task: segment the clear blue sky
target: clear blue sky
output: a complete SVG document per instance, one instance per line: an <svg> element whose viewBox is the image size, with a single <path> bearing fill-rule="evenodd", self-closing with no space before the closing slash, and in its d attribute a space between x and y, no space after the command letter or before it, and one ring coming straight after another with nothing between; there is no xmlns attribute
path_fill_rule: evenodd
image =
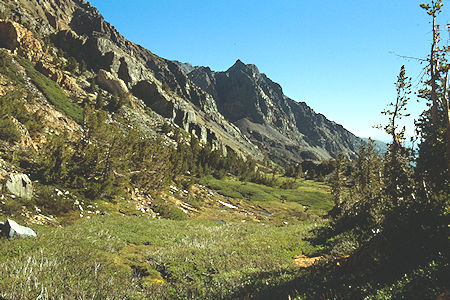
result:
<svg viewBox="0 0 450 300"><path fill-rule="evenodd" d="M295 100L304 101L315 110L361 137L385 138L382 132L371 127L385 120L380 113L395 96L394 82L402 64L406 64L406 70L416 83L421 67L417 62L405 60L391 53L424 58L429 50L431 28L426 13L418 5L424 1L408 0L349 0L339 1L331 0L317 1L295 0L181 0L91 0L92 4L98 8L105 18L130 40L165 58L209 67L217 71L227 70L239 57L244 63L253 63L271 79L282 86L285 94ZM449 7L444 6L444 11L440 18L442 24L450 23L450 4L445 2ZM415 117L423 108L423 104L411 102L410 109ZM412 118L409 119L407 133L412 134ZM448 32L442 35L448 39Z"/></svg>

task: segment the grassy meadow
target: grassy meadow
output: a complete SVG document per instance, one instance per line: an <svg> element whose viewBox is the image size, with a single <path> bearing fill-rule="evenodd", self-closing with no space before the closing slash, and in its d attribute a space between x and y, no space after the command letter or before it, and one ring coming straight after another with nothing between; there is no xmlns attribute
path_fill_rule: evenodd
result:
<svg viewBox="0 0 450 300"><path fill-rule="evenodd" d="M201 181L202 184L212 189L225 196L238 199L246 199L255 203L280 202L292 202L300 204L309 208L317 212L322 211L322 213L328 211L333 207L332 198L330 193L331 189L326 184L310 180L300 179L295 180L291 188L286 189L278 187L274 187L248 182L240 181L236 179L228 177L221 179L217 179L211 176L206 176ZM281 183L287 181L291 181L294 179L278 178Z"/></svg>
<svg viewBox="0 0 450 300"><path fill-rule="evenodd" d="M129 204L125 211L123 203L105 205L98 201L98 208L106 214L75 220L72 215L66 222L67 215L61 215L59 222L65 226L31 225L38 235L37 239L0 239L0 296L9 299L43 298L86 299L186 299L191 298L212 299L241 298L261 293L297 278L303 270L294 265L294 258L299 255L311 255L319 251L306 240L311 236L311 230L319 225L319 216L304 213L306 204L313 211L323 213L330 205L329 188L321 183L298 180L293 188L287 190L225 178L220 180L207 176L202 182L211 188L206 196L194 194L184 199L175 194L179 199L196 204L197 211L186 214L185 218L168 219L151 217L133 210ZM236 210L217 204L219 199L240 204L240 209ZM251 217L243 211L271 211L270 215L262 214ZM166 202L165 207L176 206L170 202ZM0 220L5 221L7 215L0 215Z"/></svg>
<svg viewBox="0 0 450 300"><path fill-rule="evenodd" d="M300 270L292 264L294 257L299 254L308 254L315 249L304 239L313 225L305 223L287 226L274 226L262 223L238 223L223 225L210 221L178 221L130 216L101 216L88 219L84 219L62 228L52 228L45 226L32 226L39 235L36 239L0 239L0 296L9 299L53 298L76 299L132 299L157 298L173 299L194 298L211 299L240 297L291 280Z"/></svg>

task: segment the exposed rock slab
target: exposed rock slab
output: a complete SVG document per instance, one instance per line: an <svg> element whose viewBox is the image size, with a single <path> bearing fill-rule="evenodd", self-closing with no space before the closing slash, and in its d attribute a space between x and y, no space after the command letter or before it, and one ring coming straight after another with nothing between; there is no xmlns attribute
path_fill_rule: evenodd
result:
<svg viewBox="0 0 450 300"><path fill-rule="evenodd" d="M10 174L8 181L6 183L6 187L10 193L11 193L16 196L27 199L31 199L33 195L33 186L31 181L27 175L25 174Z"/></svg>
<svg viewBox="0 0 450 300"><path fill-rule="evenodd" d="M123 80L119 79L108 72L102 69L101 69L98 74L96 79L99 86L113 94L118 95L123 95L128 93L128 89L126 85Z"/></svg>
<svg viewBox="0 0 450 300"><path fill-rule="evenodd" d="M8 218L6 223L0 227L2 234L10 238L17 237L25 238L23 237L36 237L37 235L32 229L18 224L14 221Z"/></svg>
<svg viewBox="0 0 450 300"><path fill-rule="evenodd" d="M325 159L335 157L340 151L350 156L354 155L359 139L339 125L316 113L304 103L294 101L285 96L280 86L259 72L256 66L243 64L240 60L225 72L213 72L209 68L193 67L188 64L170 61L160 57L126 39L99 14L98 10L84 0L4 0L12 8L11 18L21 23L27 22L33 26L40 38L49 37L56 46L64 50L66 54L87 63L89 69L98 74L101 87L113 93L120 94L128 90L141 99L156 112L205 141L210 141L214 147L224 149L230 148L241 154L262 159L265 153L278 162ZM8 47L17 48L15 35L29 36L23 28L11 28L12 24L5 24L1 35L9 42ZM39 53L39 46L29 42L31 53ZM50 76L60 79L58 74L51 73Z"/></svg>
<svg viewBox="0 0 450 300"><path fill-rule="evenodd" d="M260 73L256 66L238 61L225 72L215 72L206 67L197 67L188 74L189 78L214 98L220 113L228 120L235 124L252 142L256 144L273 159L283 162L294 161L327 159L336 156L340 151L352 157L359 142L359 139L340 125L329 120L322 115L314 112L305 102L297 102L285 96L280 85L272 81L264 74Z"/></svg>

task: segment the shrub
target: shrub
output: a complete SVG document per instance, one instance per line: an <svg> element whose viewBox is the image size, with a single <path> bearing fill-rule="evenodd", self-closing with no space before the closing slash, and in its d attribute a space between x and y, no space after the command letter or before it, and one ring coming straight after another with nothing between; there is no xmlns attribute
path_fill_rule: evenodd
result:
<svg viewBox="0 0 450 300"><path fill-rule="evenodd" d="M82 74L87 71L87 65L85 61L83 59L79 65L79 72Z"/></svg>
<svg viewBox="0 0 450 300"><path fill-rule="evenodd" d="M175 206L170 204L159 198L156 199L151 202L151 206L152 210L159 214L164 218L175 220L184 220L188 219L188 216L182 210Z"/></svg>
<svg viewBox="0 0 450 300"><path fill-rule="evenodd" d="M75 58L70 56L65 67L66 70L73 74L77 73L76 72L79 68L79 64Z"/></svg>
<svg viewBox="0 0 450 300"><path fill-rule="evenodd" d="M36 189L36 194L34 198L34 201L37 206L42 209L44 214L49 214L55 216L59 216L63 214L67 213L73 210L74 201L67 197L61 195L57 195L53 186L49 186L39 185Z"/></svg>
<svg viewBox="0 0 450 300"><path fill-rule="evenodd" d="M16 128L13 122L8 118L0 118L0 139L3 140L10 142L16 142L20 140L21 136L19 132Z"/></svg>
<svg viewBox="0 0 450 300"><path fill-rule="evenodd" d="M101 92L100 91L97 95L95 105L95 109L102 109L104 105L104 98Z"/></svg>
<svg viewBox="0 0 450 300"><path fill-rule="evenodd" d="M24 82L16 66L11 58L2 50L0 50L0 72L9 78L14 82L18 83L23 84Z"/></svg>
<svg viewBox="0 0 450 300"><path fill-rule="evenodd" d="M108 106L107 104L107 109L110 111L115 112L119 110L123 106L129 104L130 100L130 94L124 93L126 94L119 95L115 94L114 93L110 99Z"/></svg>

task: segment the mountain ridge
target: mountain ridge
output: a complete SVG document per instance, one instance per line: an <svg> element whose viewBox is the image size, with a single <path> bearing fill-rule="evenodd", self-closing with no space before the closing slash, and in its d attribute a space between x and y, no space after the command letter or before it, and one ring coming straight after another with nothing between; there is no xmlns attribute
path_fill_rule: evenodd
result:
<svg viewBox="0 0 450 300"><path fill-rule="evenodd" d="M331 158L342 152L348 156L354 156L359 139L341 125L327 119L323 114L317 113L304 102L297 102L284 95L282 88L278 83L274 82L263 73L260 73L256 65L243 63L239 58L228 70L221 72L211 71L210 67L197 67L187 74L190 79L213 97L216 101L219 112L239 128L250 140L261 148L274 159L285 163L291 161L300 161L306 159L318 160Z"/></svg>
<svg viewBox="0 0 450 300"><path fill-rule="evenodd" d="M290 163L308 159L317 161L334 157L340 152L344 152L348 157L354 155L358 138L339 125L316 113L304 103L298 103L284 95L281 86L262 74L255 65L245 64L239 60L225 72L215 72L206 67L195 67L189 64L167 60L128 40L106 21L95 7L83 0L22 0L18 1L6 0L3 5L9 9L9 18L35 29L36 36L42 40L48 39L57 47L80 62L85 62L89 71L82 79L88 81L94 77L100 81L101 88L112 94L118 91L111 86L122 86L119 93L130 93L142 107L149 107L155 112L199 139L204 143L210 143L214 149L220 149L224 152L232 150L242 155L260 159L267 156L280 163ZM78 88L78 98L88 97L88 91ZM119 82L112 85L106 79ZM49 60L50 68L55 63Z"/></svg>

